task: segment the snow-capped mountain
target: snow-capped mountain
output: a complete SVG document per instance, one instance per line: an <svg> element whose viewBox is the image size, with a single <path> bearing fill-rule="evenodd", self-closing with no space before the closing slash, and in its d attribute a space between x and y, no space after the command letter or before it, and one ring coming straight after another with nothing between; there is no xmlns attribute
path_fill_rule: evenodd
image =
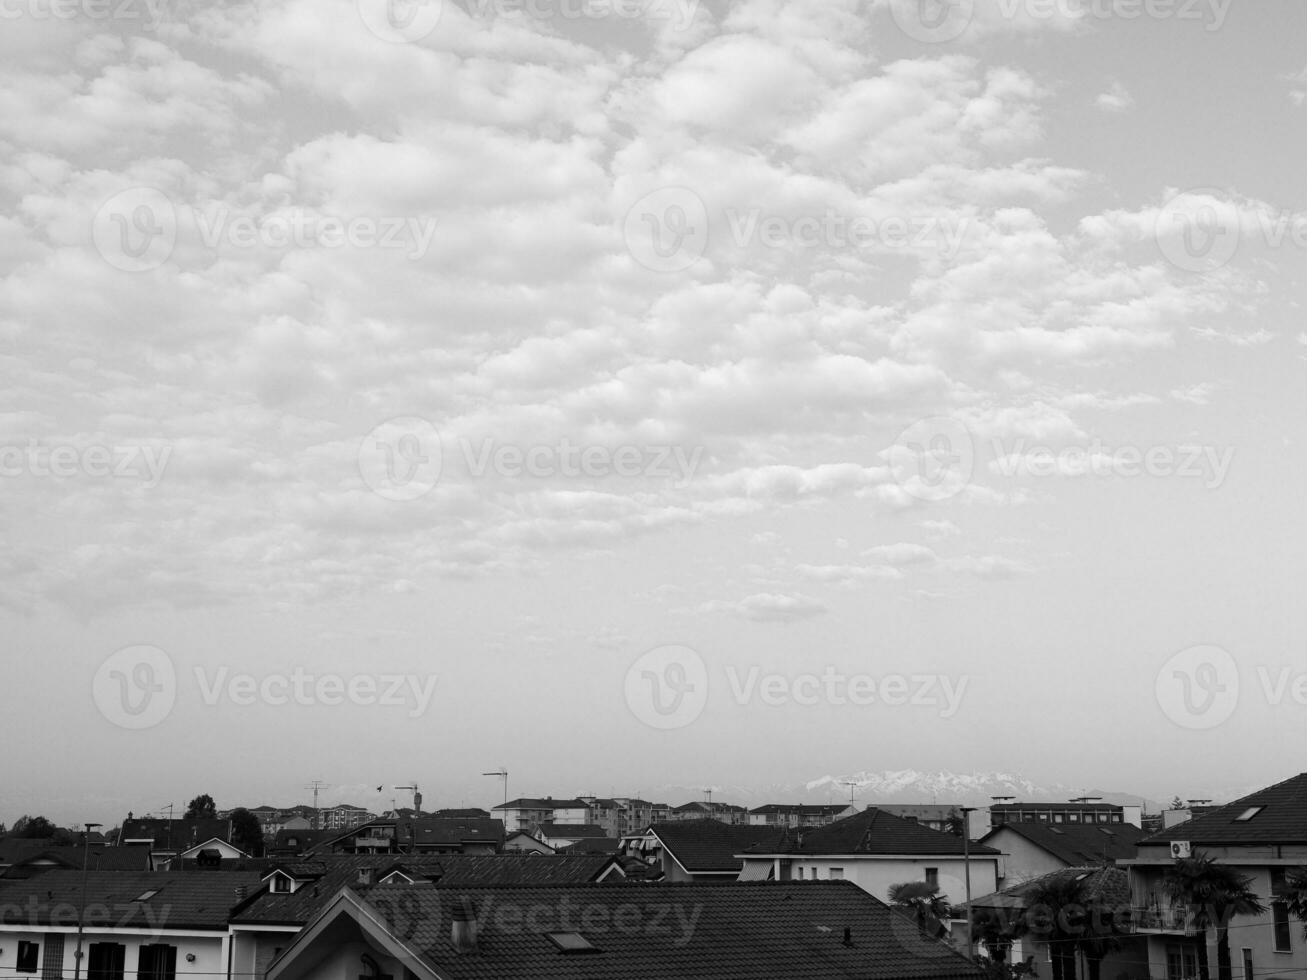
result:
<svg viewBox="0 0 1307 980"><path fill-rule="evenodd" d="M859 807L884 803L932 803L970 805L988 805L994 796L1011 796L1021 801L1062 801L1081 796L1099 796L1104 802L1122 804L1143 804L1147 812L1157 812L1159 805L1138 795L1056 783L1040 784L1018 773L1000 771L961 773L945 771L887 770L878 772L868 771L839 775L824 775L800 784L776 784L765 786L721 785L711 787L713 800L752 807L770 802L815 803L847 802L851 797ZM646 797L676 805L691 800L705 800L707 786L664 785L645 793Z"/></svg>

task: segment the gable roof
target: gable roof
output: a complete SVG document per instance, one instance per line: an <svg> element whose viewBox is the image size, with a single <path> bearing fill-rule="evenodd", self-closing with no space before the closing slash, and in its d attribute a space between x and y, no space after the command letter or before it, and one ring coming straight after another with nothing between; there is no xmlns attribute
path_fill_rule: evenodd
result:
<svg viewBox="0 0 1307 980"><path fill-rule="evenodd" d="M147 927L151 929L226 929L230 911L243 898L238 890L258 888L258 873L213 871L205 874L171 874L150 872L92 871L86 873L85 909L99 911L99 921L89 917L87 923L90 928ZM82 907L82 870L51 870L34 879L0 882L0 920L7 924L34 925L76 925L77 910Z"/></svg>
<svg viewBox="0 0 1307 980"><path fill-rule="evenodd" d="M324 908L342 888L350 887L361 890L357 883L360 869L374 869L376 879L399 867L409 874L447 886L535 883L582 883L596 880L615 862L611 855L550 855L513 853L489 855L327 855L318 860L282 863L275 868L306 883L290 894L264 890L253 896L234 912L232 923L302 925Z"/></svg>
<svg viewBox="0 0 1307 980"><path fill-rule="evenodd" d="M1053 824L1027 821L1002 824L981 838L981 843L989 842L1007 832L1018 835L1069 866L1088 865L1134 858L1140 841L1146 836L1144 830L1129 824Z"/></svg>
<svg viewBox="0 0 1307 980"><path fill-rule="evenodd" d="M422 980L485 980L511 978L542 980L673 980L708 977L742 980L959 980L982 977L980 969L947 945L922 937L915 925L848 881L802 883L606 885L468 889L376 887L365 893L342 892L320 919L311 925L270 968L267 980L303 980L325 950L312 948L319 941L328 947L351 937L340 925L342 915L359 924L366 935L370 923L383 930L382 943ZM451 941L450 921L466 902L479 920L476 953L458 954ZM570 955L548 937L555 930L572 932L594 948ZM570 909L571 929L559 929Z"/></svg>
<svg viewBox="0 0 1307 980"><path fill-rule="evenodd" d="M1307 773L1302 773L1163 830L1141 841L1140 848L1168 847L1171 841L1188 841L1196 845L1307 843ZM1255 806L1262 808L1249 820L1237 819Z"/></svg>
<svg viewBox="0 0 1307 980"><path fill-rule="evenodd" d="M149 857L144 848L93 846L88 849L74 845L46 847L29 853L13 862L12 866L0 874L3 878L22 878L58 868L72 868L81 869L85 860L90 870L149 871Z"/></svg>
<svg viewBox="0 0 1307 980"><path fill-rule="evenodd" d="M752 815L795 814L802 816L827 816L834 815L849 809L850 804L766 804L747 811Z"/></svg>
<svg viewBox="0 0 1307 980"><path fill-rule="evenodd" d="M716 873L739 872L743 863L738 854L752 846L767 843L772 845L780 839L781 831L774 827L742 825L731 825L712 819L662 822L651 825L649 832L657 837L666 851L689 873Z"/></svg>
<svg viewBox="0 0 1307 980"><path fill-rule="evenodd" d="M785 831L778 846L755 845L746 851L751 855L773 854L836 855L964 855L964 842L962 837L931 829L913 820L905 819L875 808L869 808L825 826L801 832ZM1001 852L991 847L977 843L970 846L971 857L996 856Z"/></svg>

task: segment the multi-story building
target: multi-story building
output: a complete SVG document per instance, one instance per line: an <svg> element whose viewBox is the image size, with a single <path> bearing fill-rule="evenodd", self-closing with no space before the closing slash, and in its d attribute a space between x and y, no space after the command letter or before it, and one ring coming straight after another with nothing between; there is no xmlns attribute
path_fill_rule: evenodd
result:
<svg viewBox="0 0 1307 980"><path fill-rule="evenodd" d="M848 804L767 804L748 811L749 825L778 827L823 826L856 812L856 808Z"/></svg>
<svg viewBox="0 0 1307 980"><path fill-rule="evenodd" d="M1038 822L1058 824L1130 824L1140 828L1142 821L1142 807L1138 805L1122 805L1106 803L1096 798L1085 798L1064 802L1018 802L1009 797L996 797L988 808L979 808L979 813L988 815L988 821L971 821L973 836L978 823L987 824L980 830L982 834L1007 822Z"/></svg>
<svg viewBox="0 0 1307 980"><path fill-rule="evenodd" d="M333 806L324 808L320 812L320 829L333 830L347 830L367 823L376 819L376 815L361 807L345 803L340 803Z"/></svg>
<svg viewBox="0 0 1307 980"><path fill-rule="evenodd" d="M492 808L497 817L503 820L506 831L510 833L515 830L531 830L543 823L578 824L590 823L590 806L585 800L578 798L518 798Z"/></svg>
<svg viewBox="0 0 1307 980"><path fill-rule="evenodd" d="M749 812L745 807L721 802L694 801L672 808L666 819L671 821L712 819L732 825L746 825L750 823Z"/></svg>
<svg viewBox="0 0 1307 980"><path fill-rule="evenodd" d="M1150 976L1171 979L1197 975L1198 945L1205 941L1195 930L1195 907L1169 900L1164 880L1179 858L1203 855L1230 866L1245 878L1268 910L1258 915L1235 915L1229 921L1228 934L1235 977L1307 976L1307 941L1283 898L1289 871L1307 865L1307 772L1165 829L1139 842L1137 857L1120 863L1129 869L1131 894L1139 933L1147 935ZM1217 930L1207 928L1205 939L1212 976L1217 976Z"/></svg>

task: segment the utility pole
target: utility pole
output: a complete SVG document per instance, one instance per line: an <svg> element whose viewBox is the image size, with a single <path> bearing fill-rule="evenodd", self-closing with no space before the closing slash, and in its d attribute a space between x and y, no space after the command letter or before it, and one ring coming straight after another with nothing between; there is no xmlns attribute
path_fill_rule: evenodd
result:
<svg viewBox="0 0 1307 980"><path fill-rule="evenodd" d="M972 939L971 877L969 859L969 813L974 811L976 807L960 807L963 818L963 840L966 913L965 930L966 944L965 953L968 960L974 960L974 952Z"/></svg>
<svg viewBox="0 0 1307 980"><path fill-rule="evenodd" d="M78 918L78 924L75 957L75 980L80 980L83 951L83 931L86 903L87 884L89 865L89 835L93 829L101 827L101 823L84 823L84 858L81 893L81 900Z"/></svg>

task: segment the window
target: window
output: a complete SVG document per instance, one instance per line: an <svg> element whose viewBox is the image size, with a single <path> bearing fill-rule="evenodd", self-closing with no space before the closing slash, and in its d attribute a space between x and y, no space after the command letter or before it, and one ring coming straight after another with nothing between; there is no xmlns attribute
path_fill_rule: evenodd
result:
<svg viewBox="0 0 1307 980"><path fill-rule="evenodd" d="M1242 974L1243 980L1254 980L1254 975L1252 952L1251 948L1246 947L1242 949Z"/></svg>
<svg viewBox="0 0 1307 980"><path fill-rule="evenodd" d="M19 940L15 970L24 973L36 973L38 966L38 959L40 948L38 943Z"/></svg>
<svg viewBox="0 0 1307 980"><path fill-rule="evenodd" d="M801 865L797 870L797 877L800 881L804 879L804 869Z"/></svg>
<svg viewBox="0 0 1307 980"><path fill-rule="evenodd" d="M1276 952L1291 952L1292 948L1291 941L1291 931L1287 904L1282 901L1274 901L1271 906L1273 914L1274 938L1274 948Z"/></svg>
<svg viewBox="0 0 1307 980"><path fill-rule="evenodd" d="M1187 980L1198 975L1197 954L1193 946L1187 945L1171 944L1166 947L1166 980Z"/></svg>
<svg viewBox="0 0 1307 980"><path fill-rule="evenodd" d="M281 874L276 874L270 880L270 891L274 893L288 893L292 892L292 883L289 878Z"/></svg>
<svg viewBox="0 0 1307 980"><path fill-rule="evenodd" d="M1262 806L1254 806L1246 809L1233 819L1237 822L1246 822L1251 820L1261 812L1265 808Z"/></svg>
<svg viewBox="0 0 1307 980"><path fill-rule="evenodd" d="M1056 823L1060 823L1064 822L1064 814L1060 812L1053 813L1053 821Z"/></svg>
<svg viewBox="0 0 1307 980"><path fill-rule="evenodd" d="M925 870L925 880L928 885L934 886L938 886L938 868L932 867L927 867Z"/></svg>
<svg viewBox="0 0 1307 980"><path fill-rule="evenodd" d="M1076 823L1080 821L1080 813L1076 812L1070 812L1067 816L1068 822Z"/></svg>
<svg viewBox="0 0 1307 980"><path fill-rule="evenodd" d="M140 946L138 966L138 980L176 980L176 947L165 944L154 944Z"/></svg>
<svg viewBox="0 0 1307 980"><path fill-rule="evenodd" d="M842 880L844 877L844 869L841 867L831 867L829 870L829 876L830 880Z"/></svg>
<svg viewBox="0 0 1307 980"><path fill-rule="evenodd" d="M62 980L65 945L65 938L62 933L48 934L45 938L45 949L42 964L42 980Z"/></svg>
<svg viewBox="0 0 1307 980"><path fill-rule="evenodd" d="M90 943L88 961L87 980L124 980L125 946L120 943Z"/></svg>

